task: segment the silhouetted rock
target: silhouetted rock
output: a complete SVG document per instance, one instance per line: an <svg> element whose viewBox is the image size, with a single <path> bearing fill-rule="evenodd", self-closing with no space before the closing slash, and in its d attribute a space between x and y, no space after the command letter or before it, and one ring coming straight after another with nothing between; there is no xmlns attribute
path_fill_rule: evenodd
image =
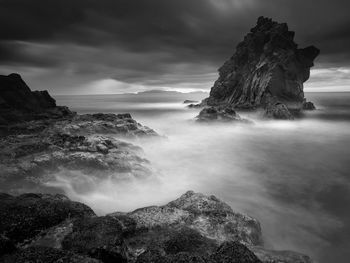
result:
<svg viewBox="0 0 350 263"><path fill-rule="evenodd" d="M42 119L61 118L73 115L66 107L62 107L56 106L55 100L51 97L47 91L31 91L25 82L24 82L19 74L13 73L7 76L0 75L0 125L4 125L24 121Z"/></svg>
<svg viewBox="0 0 350 263"><path fill-rule="evenodd" d="M257 25L245 36L243 41L237 45L235 54L219 69L219 76L211 90L209 98L205 99L201 104L210 106L225 105L232 105L237 108L265 108L269 105L284 105L286 110L301 110L304 98L303 83L308 80L313 62L319 53L318 49L312 46L302 49L298 49L297 45L294 41L294 32L288 30L287 24L275 22L268 18L260 17L257 22ZM280 116L280 113L276 114L266 114L270 117ZM288 114L283 114L285 119ZM276 109L280 112L280 106Z"/></svg>

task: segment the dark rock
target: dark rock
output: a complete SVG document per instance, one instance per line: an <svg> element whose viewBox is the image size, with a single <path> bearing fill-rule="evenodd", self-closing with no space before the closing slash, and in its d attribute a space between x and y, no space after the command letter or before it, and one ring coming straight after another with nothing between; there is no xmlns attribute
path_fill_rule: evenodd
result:
<svg viewBox="0 0 350 263"><path fill-rule="evenodd" d="M198 101L190 100L186 100L182 103L186 104L190 104L195 103Z"/></svg>
<svg viewBox="0 0 350 263"><path fill-rule="evenodd" d="M32 247L21 250L18 250L15 254L7 255L0 259L1 262L6 263L101 263L101 261L87 257L88 256L78 255L73 253L69 251L60 250L52 248L46 247Z"/></svg>
<svg viewBox="0 0 350 263"><path fill-rule="evenodd" d="M190 104L186 107L191 108L201 108L204 106L201 104Z"/></svg>
<svg viewBox="0 0 350 263"><path fill-rule="evenodd" d="M219 69L219 76L211 90L210 95L203 103L210 106L223 105L229 104L237 108L264 108L271 103L270 97L275 101L286 106L287 110L301 110L304 98L303 83L308 80L310 73L310 69L313 65L313 61L319 53L319 50L313 46L302 49L298 49L297 45L294 41L294 32L288 30L288 26L284 23L280 24L264 17L260 17L257 22L257 25L245 36L243 41L237 45L235 54ZM274 114L268 114L269 117L274 117Z"/></svg>
<svg viewBox="0 0 350 263"><path fill-rule="evenodd" d="M316 109L315 105L311 102L304 100L303 102L302 109L305 110L314 110Z"/></svg>
<svg viewBox="0 0 350 263"><path fill-rule="evenodd" d="M214 121L229 122L236 121L240 122L244 122L246 120L241 119L241 118L235 111L232 106L220 106L214 107L207 107L202 110L201 111L197 117L197 121L202 122L210 122Z"/></svg>
<svg viewBox="0 0 350 263"><path fill-rule="evenodd" d="M250 251L247 247L243 245L238 242L224 242L218 249L211 257L212 260L216 263L262 263L254 254L254 253Z"/></svg>
<svg viewBox="0 0 350 263"><path fill-rule="evenodd" d="M24 194L16 197L5 194L0 195L0 234L15 244L19 243L36 236L42 231L58 224L69 218L89 216L94 215L94 212L86 205L76 202L71 201L66 197L62 195L36 194Z"/></svg>

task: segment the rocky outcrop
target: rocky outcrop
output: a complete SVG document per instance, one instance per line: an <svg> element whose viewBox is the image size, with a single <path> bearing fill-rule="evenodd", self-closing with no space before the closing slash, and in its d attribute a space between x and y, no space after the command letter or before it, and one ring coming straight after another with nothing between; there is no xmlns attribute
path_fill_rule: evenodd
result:
<svg viewBox="0 0 350 263"><path fill-rule="evenodd" d="M201 104L211 106L224 105L232 105L236 108L240 109L269 108L269 112L279 112L276 114L267 114L268 117L290 119L290 114L303 108L304 95L303 88L303 83L308 80L313 62L319 53L318 49L313 46L301 49L300 50L294 40L294 32L289 31L287 24L283 23L278 23L267 18L261 17L257 20L257 25L245 36L243 41L237 45L235 54L219 69L219 76L211 90L209 98L205 99ZM280 105L284 105L282 110Z"/></svg>
<svg viewBox="0 0 350 263"><path fill-rule="evenodd" d="M199 101L190 100L186 100L182 103L187 104L197 103Z"/></svg>
<svg viewBox="0 0 350 263"><path fill-rule="evenodd" d="M91 209L82 204L74 202L61 195L28 194L15 197L5 194L1 194L0 203L0 232L0 245L7 244L1 247L0 262L30 262L34 261L47 262L133 262L143 263L166 262L171 263L184 262L223 263L227 262L268 263L274 262L287 263L295 262L302 263L311 263L309 258L294 252L284 251L271 251L255 245L261 244L261 232L259 223L251 217L232 211L231 207L214 196L208 196L190 191L164 206L143 208L129 213L115 213L97 218Z"/></svg>
<svg viewBox="0 0 350 263"><path fill-rule="evenodd" d="M0 75L0 125L6 125L18 122L41 119L57 119L71 116L74 114L66 107L62 107L56 106L55 100L51 97L47 91L31 91L25 82L24 82L19 74L13 73L7 76Z"/></svg>
<svg viewBox="0 0 350 263"><path fill-rule="evenodd" d="M215 121L226 122L233 122L231 121L240 122L247 122L247 120L242 119L236 112L232 106L228 105L228 106L207 107L201 110L199 114L196 118L198 122L211 122Z"/></svg>

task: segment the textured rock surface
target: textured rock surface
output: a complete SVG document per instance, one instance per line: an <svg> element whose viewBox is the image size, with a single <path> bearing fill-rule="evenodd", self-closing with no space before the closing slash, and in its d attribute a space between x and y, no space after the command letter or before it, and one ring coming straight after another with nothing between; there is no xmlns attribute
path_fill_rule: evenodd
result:
<svg viewBox="0 0 350 263"><path fill-rule="evenodd" d="M73 115L68 108L56 106L55 100L51 97L47 91L31 91L30 89L22 79L20 75L13 73L7 76L0 75L0 125L5 125L22 121L53 118L61 118Z"/></svg>
<svg viewBox="0 0 350 263"><path fill-rule="evenodd" d="M308 80L313 62L319 53L318 49L312 46L302 49L298 49L297 45L294 41L294 32L289 31L287 24L275 22L268 18L260 17L257 22L257 25L245 36L243 41L237 45L235 54L219 69L219 76L211 90L209 98L205 99L202 104L213 106L225 104L233 105L237 108L248 108L265 107L273 105L277 103L284 104L288 109L297 110L302 109L302 104L304 100L303 83Z"/></svg>
<svg viewBox="0 0 350 263"><path fill-rule="evenodd" d="M267 263L272 263L276 262L283 263L312 263L313 261L311 258L305 255L296 252L290 251L278 251L268 250L261 247L249 247L249 248L262 262Z"/></svg>

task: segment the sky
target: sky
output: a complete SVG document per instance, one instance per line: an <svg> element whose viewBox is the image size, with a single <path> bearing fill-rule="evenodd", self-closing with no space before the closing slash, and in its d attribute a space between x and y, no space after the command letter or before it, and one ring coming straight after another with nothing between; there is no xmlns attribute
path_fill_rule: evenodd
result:
<svg viewBox="0 0 350 263"><path fill-rule="evenodd" d="M234 52L236 46L256 23L258 16L268 16L279 22L287 22L291 31L296 31L295 40L302 48L313 44L321 50L321 54L316 60L310 79L305 86L305 91L350 91L350 1L344 0L173 0L0 0L0 74L6 75L12 72L18 72L33 90L48 90L52 94L83 94L124 93L158 89L187 92L196 91L209 91L218 75L217 70Z"/></svg>

